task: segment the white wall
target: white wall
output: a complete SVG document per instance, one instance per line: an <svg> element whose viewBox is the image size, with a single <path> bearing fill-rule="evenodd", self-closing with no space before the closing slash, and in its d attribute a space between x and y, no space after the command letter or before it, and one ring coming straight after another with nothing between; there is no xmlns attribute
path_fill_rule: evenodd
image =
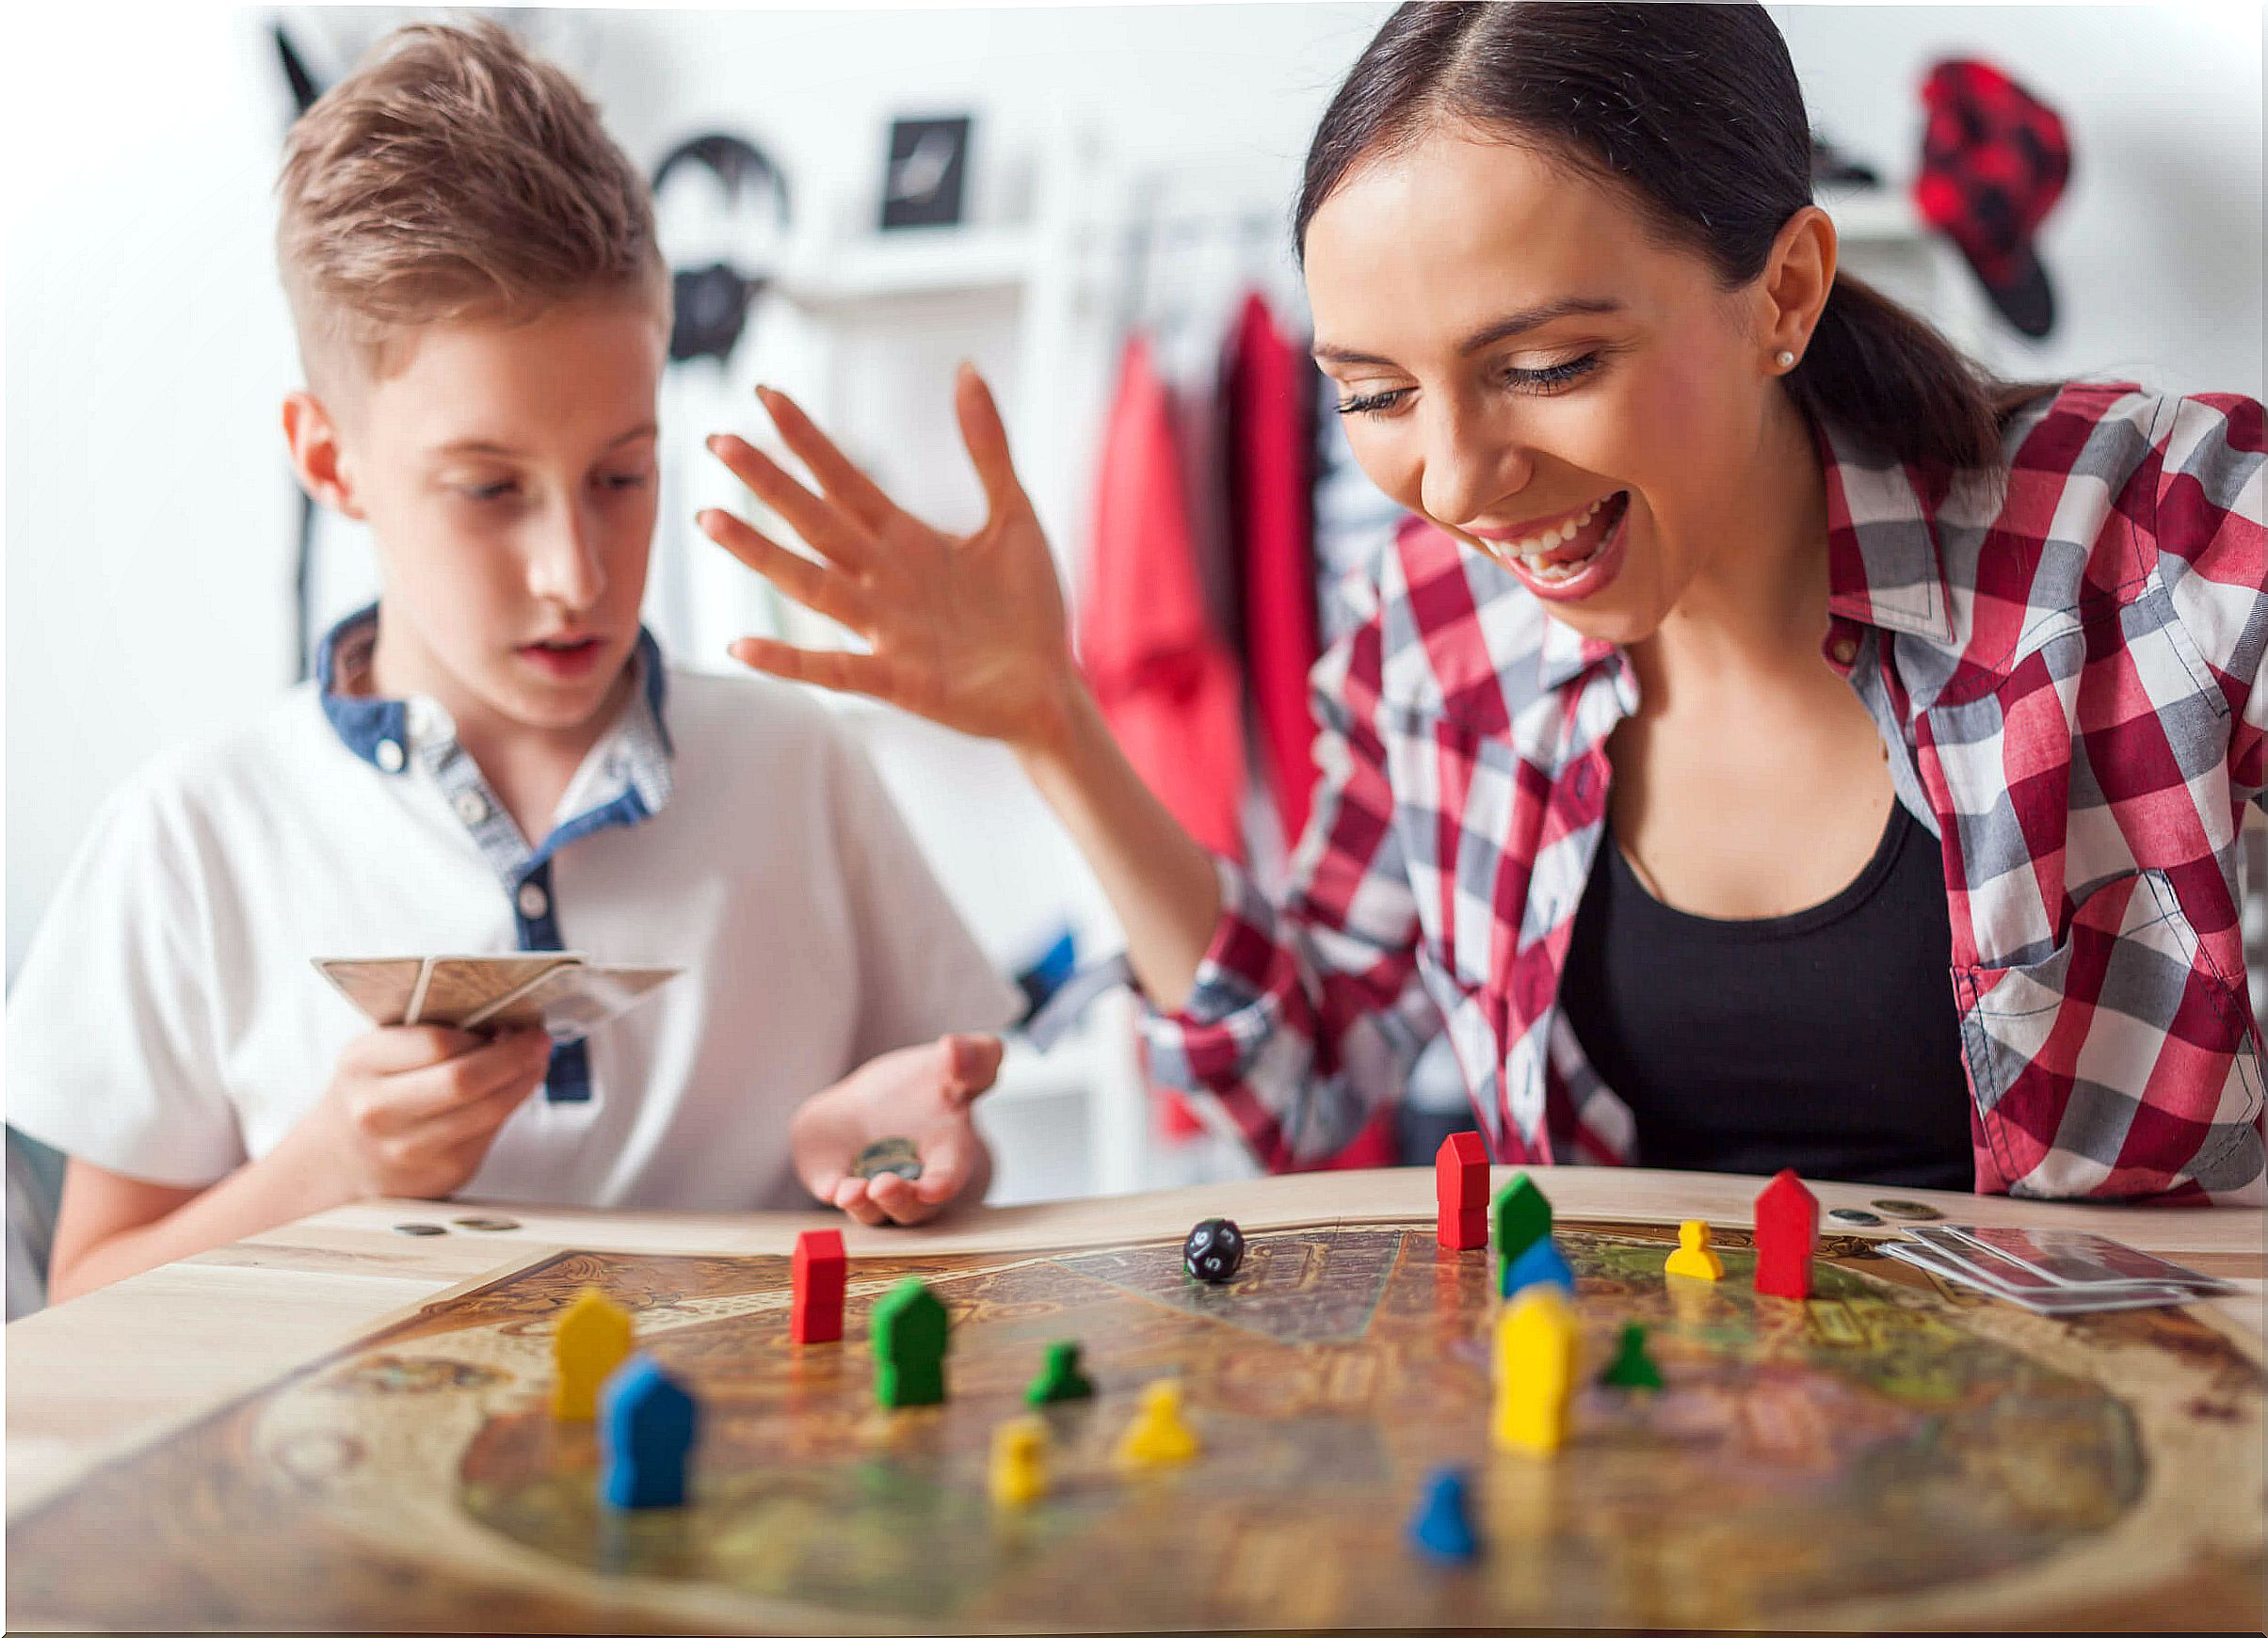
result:
<svg viewBox="0 0 2268 1638"><path fill-rule="evenodd" d="M259 15L135 8L128 27L111 8L88 5L14 25L8 56L11 154L7 313L7 894L10 974L95 801L153 750L248 709L289 679L290 495L275 403L293 378L289 337L267 263L268 187L284 108ZM859 221L871 210L888 116L963 107L978 114L976 213L1013 209L1018 151L1065 108L1097 129L1116 159L1287 205L1312 120L1386 8L1366 4L891 13L546 13L533 26L594 89L633 157L649 164L680 136L716 124L745 130L790 164L806 211ZM1775 8L1805 75L1815 120L1903 174L1920 130L1914 85L1940 45L1989 54L2065 110L2080 155L2072 190L2045 236L2066 325L2028 363L2035 371L2129 371L2162 386L2260 391L2260 52L2259 14L2102 8ZM366 36L397 13L289 13L315 44ZM1090 445L1093 428L1068 427L1060 447ZM1064 361L1100 383L1102 360Z"/></svg>

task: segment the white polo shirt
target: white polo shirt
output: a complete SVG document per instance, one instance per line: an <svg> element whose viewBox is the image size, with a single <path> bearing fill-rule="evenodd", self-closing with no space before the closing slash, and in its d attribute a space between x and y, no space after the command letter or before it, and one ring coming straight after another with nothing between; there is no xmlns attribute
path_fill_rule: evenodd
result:
<svg viewBox="0 0 2268 1638"><path fill-rule="evenodd" d="M361 693L377 620L367 610L332 632L317 675L241 732L160 759L108 800L53 900L8 1002L8 1120L30 1135L110 1171L176 1186L204 1186L271 1148L326 1090L342 1047L371 1026L309 965L315 958L572 948L603 964L684 966L684 973L581 1043L555 1051L545 1086L509 1117L464 1195L499 1200L716 1210L809 1207L787 1153L786 1123L801 1100L876 1054L953 1031L1003 1028L1019 1010L1018 992L991 969L934 879L863 753L827 708L783 683L667 670L650 635L640 637L638 687L571 782L549 836L531 847L430 699L383 700Z"/></svg>

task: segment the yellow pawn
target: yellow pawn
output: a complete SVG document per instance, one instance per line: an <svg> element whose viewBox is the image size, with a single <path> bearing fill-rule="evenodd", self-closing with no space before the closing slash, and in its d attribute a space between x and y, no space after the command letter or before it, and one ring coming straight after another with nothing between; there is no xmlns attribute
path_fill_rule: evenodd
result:
<svg viewBox="0 0 2268 1638"><path fill-rule="evenodd" d="M552 1399L552 1414L561 1421L587 1421L595 1419L599 1388L633 1351L633 1323L628 1311L613 1302L595 1287L585 1287L562 1316L555 1332L553 1351L556 1373Z"/></svg>
<svg viewBox="0 0 2268 1638"><path fill-rule="evenodd" d="M1722 1262L1711 1247L1711 1227L1703 1220L1687 1220L1681 1225L1679 1249L1669 1255L1665 1265L1665 1274L1714 1281L1723 1278Z"/></svg>
<svg viewBox="0 0 2268 1638"><path fill-rule="evenodd" d="M994 1429L989 1486L994 1503L1004 1507L1022 1506L1045 1494L1048 1484L1045 1457L1049 1443L1046 1425L1035 1416L1008 1421Z"/></svg>
<svg viewBox="0 0 2268 1638"><path fill-rule="evenodd" d="M1545 1285L1524 1289L1497 1322L1495 1340L1496 1391L1492 1422L1492 1437L1499 1448L1545 1457L1554 1453L1565 1441L1576 1372L1579 1333L1569 1308L1557 1289Z"/></svg>
<svg viewBox="0 0 2268 1638"><path fill-rule="evenodd" d="M1122 1437L1116 1453L1120 1464L1141 1468L1176 1463L1195 1457L1200 1448L1197 1437L1182 1418L1181 1384L1170 1379L1150 1384L1144 1391L1142 1410Z"/></svg>

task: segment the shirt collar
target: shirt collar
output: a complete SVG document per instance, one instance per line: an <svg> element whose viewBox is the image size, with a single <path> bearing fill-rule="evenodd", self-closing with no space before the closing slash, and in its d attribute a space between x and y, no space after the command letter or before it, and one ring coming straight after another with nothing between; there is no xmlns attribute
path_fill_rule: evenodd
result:
<svg viewBox="0 0 2268 1638"><path fill-rule="evenodd" d="M1954 642L1954 622L1948 583L1933 520L1944 500L1944 484L1925 479L1891 454L1872 445L1839 424L1813 425L1825 478L1827 507L1831 613L1858 622L1913 635L1945 648Z"/></svg>
<svg viewBox="0 0 2268 1638"><path fill-rule="evenodd" d="M378 625L379 605L373 603L343 618L323 637L316 658L315 672L323 713L343 744L359 758L388 775L407 771L413 741L433 732L454 739L454 725L436 701L382 698L367 690ZM666 804L669 788L668 760L675 753L666 722L667 674L657 641L641 624L633 664L640 667L639 705L619 728L625 773L652 812Z"/></svg>

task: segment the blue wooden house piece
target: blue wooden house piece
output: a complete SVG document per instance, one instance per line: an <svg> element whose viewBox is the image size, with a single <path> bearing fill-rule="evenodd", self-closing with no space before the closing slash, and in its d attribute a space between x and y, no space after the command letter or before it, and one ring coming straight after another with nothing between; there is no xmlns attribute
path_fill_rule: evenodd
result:
<svg viewBox="0 0 2268 1638"><path fill-rule="evenodd" d="M599 1410L603 1454L602 1499L616 1508L672 1507L684 1504L686 1469L697 1428L697 1405L692 1396L646 1354L633 1356L608 1378L602 1390Z"/></svg>
<svg viewBox="0 0 2268 1638"><path fill-rule="evenodd" d="M1499 1262L1499 1295L1508 1299L1528 1286L1542 1283L1555 1284L1572 1296L1575 1287L1575 1276L1552 1236L1547 1234L1530 1245L1514 1260Z"/></svg>

